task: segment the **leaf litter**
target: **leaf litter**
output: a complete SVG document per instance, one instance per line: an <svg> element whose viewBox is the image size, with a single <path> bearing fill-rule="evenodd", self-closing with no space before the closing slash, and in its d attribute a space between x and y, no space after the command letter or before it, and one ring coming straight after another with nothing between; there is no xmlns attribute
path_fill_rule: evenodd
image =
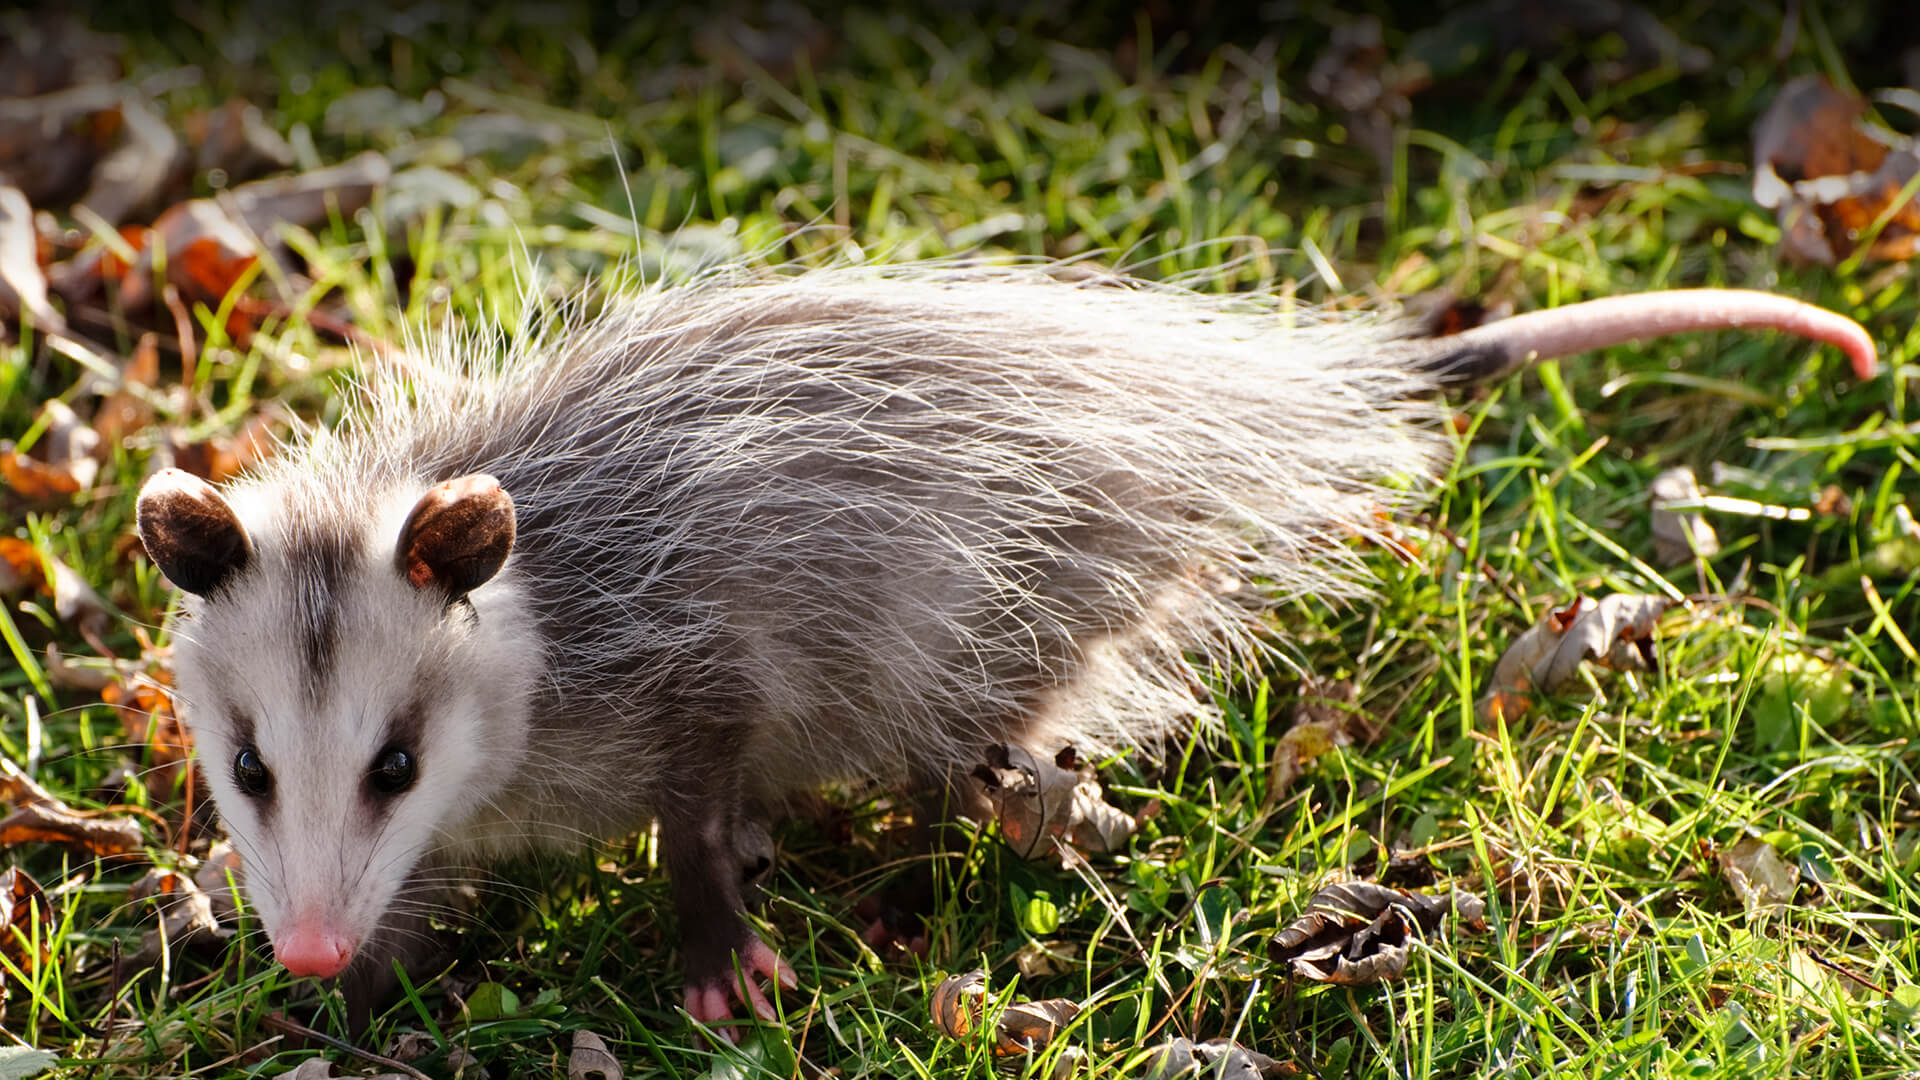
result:
<svg viewBox="0 0 1920 1080"><path fill-rule="evenodd" d="M1331 884L1312 895L1303 914L1273 936L1268 955L1304 979L1354 987L1403 977L1411 940L1434 934L1447 914L1455 914L1468 924L1484 928L1485 902L1478 897L1458 890L1438 896L1390 888L1370 882L1351 881Z"/></svg>
<svg viewBox="0 0 1920 1080"><path fill-rule="evenodd" d="M1496 664L1490 685L1475 709L1483 721L1499 716L1518 717L1533 705L1538 694L1554 692L1573 678L1582 662L1589 660L1615 671L1654 670L1658 664L1653 631L1660 616L1674 603L1662 595L1612 594L1597 600L1582 594L1566 607L1550 609L1542 619L1509 646Z"/></svg>

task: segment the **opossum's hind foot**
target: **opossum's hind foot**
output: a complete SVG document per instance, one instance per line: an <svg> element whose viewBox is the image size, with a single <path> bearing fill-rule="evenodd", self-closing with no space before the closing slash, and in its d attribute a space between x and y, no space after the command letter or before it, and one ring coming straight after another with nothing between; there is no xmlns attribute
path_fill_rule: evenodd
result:
<svg viewBox="0 0 1920 1080"><path fill-rule="evenodd" d="M770 1023L777 1021L778 1012L759 984L759 980L790 990L797 987L797 976L792 968L759 938L749 934L746 943L735 955L738 966L717 974L688 972L684 1006L694 1020L718 1032L730 1041L738 1042L738 1023L733 1014L733 1004L746 1005L757 1018Z"/></svg>

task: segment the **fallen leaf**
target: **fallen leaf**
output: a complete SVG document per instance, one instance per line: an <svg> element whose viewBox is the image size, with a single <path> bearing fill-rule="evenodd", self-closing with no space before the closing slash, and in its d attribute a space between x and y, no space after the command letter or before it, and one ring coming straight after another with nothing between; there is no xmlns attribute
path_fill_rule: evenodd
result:
<svg viewBox="0 0 1920 1080"><path fill-rule="evenodd" d="M1476 896L1456 891L1442 897L1393 889L1368 882L1346 882L1330 885L1313 895L1302 915L1276 934L1268 950L1273 961L1289 965L1296 974L1315 981L1351 986L1400 978L1404 972L1410 938L1434 933L1449 910L1470 924L1482 924L1485 903Z"/></svg>
<svg viewBox="0 0 1920 1080"><path fill-rule="evenodd" d="M264 241L277 239L281 223L307 228L325 223L333 213L348 219L371 202L374 191L391 177L393 169L385 157L376 151L366 151L344 162L292 176L261 180L233 188L223 202L233 207L238 221Z"/></svg>
<svg viewBox="0 0 1920 1080"><path fill-rule="evenodd" d="M40 238L33 222L32 206L23 192L13 186L0 186L0 321L18 318L23 312L31 316L36 327L43 331L59 331L65 328L65 319L49 304L47 279L39 260Z"/></svg>
<svg viewBox="0 0 1920 1080"><path fill-rule="evenodd" d="M1477 704L1478 715L1485 720L1498 715L1517 717L1533 704L1535 693L1551 693L1571 679L1584 659L1614 670L1646 670L1657 666L1652 630L1660 615L1672 604L1664 595L1613 594L1596 601L1582 594L1565 608L1550 609L1541 621L1512 643L1496 665L1489 688Z"/></svg>
<svg viewBox="0 0 1920 1080"><path fill-rule="evenodd" d="M0 1080L25 1080L55 1066L59 1060L57 1056L49 1052L31 1049L23 1046L0 1047Z"/></svg>
<svg viewBox="0 0 1920 1080"><path fill-rule="evenodd" d="M1035 858L1053 850L1053 840L1064 839L1092 853L1110 852L1124 847L1134 828L1134 819L1105 801L1099 782L1090 767L1080 767L1069 747L1050 762L1018 746L1004 745L990 748L987 762L975 767L972 774L999 821L1004 840L1024 858Z"/></svg>
<svg viewBox="0 0 1920 1080"><path fill-rule="evenodd" d="M119 959L117 966L121 972L132 972L157 964L166 950L203 949L221 945L236 933L236 927L221 922L214 912L211 897L192 879L173 870L154 866L128 889L128 899L135 902L152 898L159 913L159 925L145 932L138 950Z"/></svg>
<svg viewBox="0 0 1920 1080"><path fill-rule="evenodd" d="M194 873L194 884L208 896L210 909L215 919L223 925L232 923L237 916L239 898L237 892L240 881L240 857L229 841L221 840L213 844Z"/></svg>
<svg viewBox="0 0 1920 1080"><path fill-rule="evenodd" d="M623 1072L621 1065L598 1034L583 1029L577 1029L573 1032L568 1065L568 1080L622 1080Z"/></svg>
<svg viewBox="0 0 1920 1080"><path fill-rule="evenodd" d="M109 390L94 411L92 426L104 451L109 454L129 435L144 431L153 421L155 411L151 389L159 380L158 335L148 331L141 336L128 360L120 369L118 383Z"/></svg>
<svg viewBox="0 0 1920 1080"><path fill-rule="evenodd" d="M47 642L41 664L50 684L56 688L83 690L97 693L113 683L115 677L112 669L92 664L77 663L63 655L56 642Z"/></svg>
<svg viewBox="0 0 1920 1080"><path fill-rule="evenodd" d="M117 136L122 123L120 110L127 91L117 84L84 84L28 97L0 98L0 182L19 188L31 204L44 207L63 205L85 188L94 167Z"/></svg>
<svg viewBox="0 0 1920 1080"><path fill-rule="evenodd" d="M30 542L16 537L0 536L0 594L11 593L29 588L41 588L45 580L44 568L38 552Z"/></svg>
<svg viewBox="0 0 1920 1080"><path fill-rule="evenodd" d="M55 843L73 847L103 858L140 850L145 840L137 823L129 818L74 810L45 790L9 759L0 756L0 802L10 803L15 810L0 822L0 849L28 843Z"/></svg>
<svg viewBox="0 0 1920 1080"><path fill-rule="evenodd" d="M1649 486L1652 503L1651 527L1657 558L1664 565L1673 566L1683 564L1695 558L1709 558L1718 553L1720 546L1716 533L1698 510L1678 511L1668 508L1674 503L1696 503L1704 496L1691 467L1679 466L1661 472Z"/></svg>
<svg viewBox="0 0 1920 1080"><path fill-rule="evenodd" d="M284 137L267 124L260 108L242 98L232 98L220 107L195 113L188 120L186 126L187 141L194 147L194 168L197 173L220 172L227 184L248 180L261 173L291 167L295 159L292 149Z"/></svg>
<svg viewBox="0 0 1920 1080"><path fill-rule="evenodd" d="M147 747L147 767L141 774L151 802L164 805L177 797L183 776L191 766L192 736L177 715L165 669L154 669L128 680L110 685L101 691L101 701L115 708L130 745Z"/></svg>
<svg viewBox="0 0 1920 1080"><path fill-rule="evenodd" d="M11 10L0 15L0 96L27 97L46 93L79 83L98 83L116 80L122 73L121 55L125 42L119 35L94 32L75 12L43 8Z"/></svg>
<svg viewBox="0 0 1920 1080"><path fill-rule="evenodd" d="M1176 1037L1157 1048L1141 1080L1149 1080L1266 1080L1291 1075L1285 1065L1225 1038L1218 1038L1196 1043L1182 1037Z"/></svg>
<svg viewBox="0 0 1920 1080"><path fill-rule="evenodd" d="M54 923L53 913L42 888L26 871L17 867L11 867L0 873L0 955L20 971L29 974L42 967L52 958L49 943ZM38 943L37 957L30 952L29 942Z"/></svg>
<svg viewBox="0 0 1920 1080"><path fill-rule="evenodd" d="M165 206L173 193L185 194L190 159L181 142L158 112L130 90L120 100L120 139L118 145L93 167L91 184L78 201L112 226L137 217L143 219Z"/></svg>
<svg viewBox="0 0 1920 1080"><path fill-rule="evenodd" d="M1029 941L1015 953L1015 964L1023 979L1032 979L1061 974L1072 969L1080 945L1069 941L1049 942Z"/></svg>
<svg viewBox="0 0 1920 1080"><path fill-rule="evenodd" d="M1082 1011L1077 1004L1064 998L1038 1001L1018 1001L1010 1003L1002 1011L994 1032L993 1055L1000 1056L1030 1053L1048 1044ZM949 1038L964 1039L977 1029L985 1012L987 991L985 971L978 969L963 974L951 976L936 987L930 1002L930 1009L936 1028Z"/></svg>
<svg viewBox="0 0 1920 1080"><path fill-rule="evenodd" d="M298 1067L281 1075L281 1080L411 1080L401 1073L382 1073L367 1077L341 1077L335 1073L331 1062L321 1057L315 1057L302 1062Z"/></svg>
<svg viewBox="0 0 1920 1080"><path fill-rule="evenodd" d="M1785 905L1793 899L1798 887L1798 873L1781 859L1774 846L1757 837L1744 836L1733 845L1717 852L1716 859L1723 875L1741 901L1748 917L1755 918L1766 909Z"/></svg>
<svg viewBox="0 0 1920 1080"><path fill-rule="evenodd" d="M165 250L166 280L180 289L186 297L217 306L260 255L254 238L211 199L195 199L173 205L158 217L134 264L127 269L121 282L121 302L128 308L141 308L151 303L154 296L153 267L158 251Z"/></svg>
<svg viewBox="0 0 1920 1080"><path fill-rule="evenodd" d="M1868 252L1878 259L1907 260L1920 251L1920 201L1895 202L1906 183L1920 171L1920 148L1913 140L1882 129L1866 130L1867 102L1855 95L1840 90L1820 76L1808 75L1787 82L1755 127L1754 198L1761 206L1775 210L1786 253L1796 259L1830 266L1852 254L1867 229L1884 214L1889 218Z"/></svg>
<svg viewBox="0 0 1920 1080"><path fill-rule="evenodd" d="M1337 747L1348 746L1354 742L1348 726L1360 720L1356 707L1357 691L1351 680L1340 680L1322 689L1309 681L1303 682L1301 690L1302 702L1295 711L1292 725L1275 744L1270 765L1266 801L1270 805L1283 796L1306 765Z"/></svg>

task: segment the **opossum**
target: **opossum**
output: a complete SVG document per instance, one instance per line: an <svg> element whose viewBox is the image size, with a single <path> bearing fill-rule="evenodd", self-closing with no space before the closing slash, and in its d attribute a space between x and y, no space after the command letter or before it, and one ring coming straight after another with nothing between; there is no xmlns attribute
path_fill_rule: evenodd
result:
<svg viewBox="0 0 1920 1080"><path fill-rule="evenodd" d="M147 553L185 597L172 622L179 699L277 961L300 976L377 974L425 926L421 912L448 867L657 826L682 942L686 1012L704 1024L775 1012L758 980L794 985L794 971L747 927L734 840L742 812L828 781L875 777L936 791L998 744L1107 752L1147 746L1197 720L1189 654L1235 663L1262 653L1261 615L1288 598L1364 595L1359 545L1431 475L1447 446L1431 399L1443 384L1501 374L1526 361L1685 330L1768 326L1843 346L1863 377L1875 363L1869 335L1845 317L1765 293L1699 289L1615 298L1510 318L1453 337L1414 341L1395 320L1303 316L1262 297L1210 295L1120 278L1068 283L1044 268L943 266L753 273L737 268L642 292L501 353L468 337L362 377L339 429L302 438L223 491L177 469L155 473L138 496L137 527Z"/></svg>

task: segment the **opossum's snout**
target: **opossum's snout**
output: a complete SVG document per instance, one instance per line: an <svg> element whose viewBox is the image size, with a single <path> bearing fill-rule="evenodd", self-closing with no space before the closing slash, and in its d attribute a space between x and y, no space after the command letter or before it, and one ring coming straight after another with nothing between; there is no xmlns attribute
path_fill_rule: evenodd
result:
<svg viewBox="0 0 1920 1080"><path fill-rule="evenodd" d="M331 925L323 917L296 923L273 942L275 960L294 975L329 977L337 975L347 967L358 948L358 941L345 932Z"/></svg>

